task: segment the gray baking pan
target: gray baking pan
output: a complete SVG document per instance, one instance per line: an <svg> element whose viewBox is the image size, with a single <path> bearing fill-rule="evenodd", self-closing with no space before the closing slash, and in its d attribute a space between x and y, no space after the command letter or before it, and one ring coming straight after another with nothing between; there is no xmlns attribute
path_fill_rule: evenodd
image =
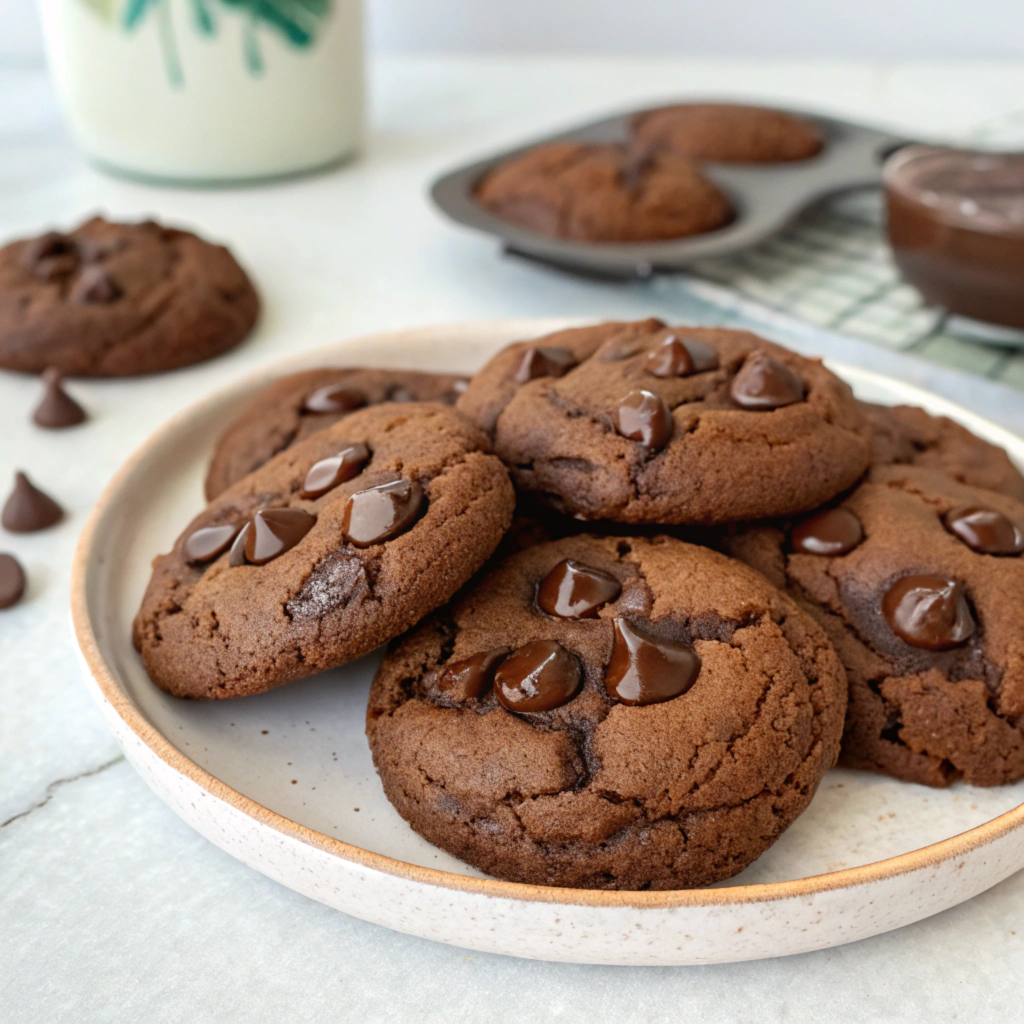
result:
<svg viewBox="0 0 1024 1024"><path fill-rule="evenodd" d="M630 277L685 268L694 261L730 253L753 245L780 231L807 208L828 197L852 189L879 185L882 159L909 141L859 124L778 107L814 123L822 133L824 145L819 155L804 161L774 164L727 164L702 161L702 170L729 198L735 210L734 221L720 229L679 239L650 242L602 243L555 238L541 235L498 218L475 201L474 190L485 175L498 165L538 145L551 142L626 143L629 120L639 112L673 104L663 103L625 112L566 131L535 139L447 173L433 184L431 196L443 212L457 222L502 239L507 250L577 272ZM703 99L699 102L741 102Z"/></svg>

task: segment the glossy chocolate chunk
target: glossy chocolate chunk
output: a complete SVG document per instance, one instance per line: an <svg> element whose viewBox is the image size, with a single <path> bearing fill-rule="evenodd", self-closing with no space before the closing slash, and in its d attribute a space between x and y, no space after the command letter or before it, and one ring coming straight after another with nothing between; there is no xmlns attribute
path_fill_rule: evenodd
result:
<svg viewBox="0 0 1024 1024"><path fill-rule="evenodd" d="M82 407L63 390L60 372L53 369L48 369L43 373L44 393L33 413L33 420L38 426L48 429L62 429L81 424L86 418L86 414Z"/></svg>
<svg viewBox="0 0 1024 1024"><path fill-rule="evenodd" d="M561 377L578 363L569 349L556 346L531 346L524 353L512 376L516 382L524 384L533 379L544 377Z"/></svg>
<svg viewBox="0 0 1024 1024"><path fill-rule="evenodd" d="M315 525L316 518L302 509L286 508L268 508L256 512L249 522L244 543L245 560L251 564L263 565L295 547Z"/></svg>
<svg viewBox="0 0 1024 1024"><path fill-rule="evenodd" d="M306 476L300 494L302 498L313 499L321 496L340 484L353 478L361 472L370 456L368 447L360 442L342 448L336 455L320 460L311 467Z"/></svg>
<svg viewBox="0 0 1024 1024"><path fill-rule="evenodd" d="M12 492L5 503L0 521L5 529L12 532L33 532L53 525L63 517L63 510L52 498L34 486L25 474L19 471L15 475L15 484Z"/></svg>
<svg viewBox="0 0 1024 1024"><path fill-rule="evenodd" d="M609 695L625 705L644 705L664 702L681 695L691 688L698 676L701 668L700 658L690 646L684 643L658 639L644 633L624 618L615 618L615 637L612 655L605 676L605 685Z"/></svg>
<svg viewBox="0 0 1024 1024"><path fill-rule="evenodd" d="M659 378L682 377L718 368L718 359L717 352L709 346L694 340L682 340L674 335L669 335L660 346L648 355L644 364L645 371Z"/></svg>
<svg viewBox="0 0 1024 1024"><path fill-rule="evenodd" d="M749 355L730 385L729 393L733 401L742 408L754 411L767 411L803 401L805 394L803 381L793 370L762 352L757 351Z"/></svg>
<svg viewBox="0 0 1024 1024"><path fill-rule="evenodd" d="M843 508L833 508L817 514L806 520L793 529L791 540L794 552L833 557L844 555L859 545L864 537L863 527L859 519L851 512Z"/></svg>
<svg viewBox="0 0 1024 1024"><path fill-rule="evenodd" d="M91 264L84 267L74 284L70 294L71 300L77 304L107 304L116 301L123 293L121 288L102 265L96 264Z"/></svg>
<svg viewBox="0 0 1024 1024"><path fill-rule="evenodd" d="M311 413L324 414L332 414L350 412L367 405L367 398L364 393L356 389L347 387L342 384L334 384L319 388L306 397L303 407L303 411Z"/></svg>
<svg viewBox="0 0 1024 1024"><path fill-rule="evenodd" d="M671 439L673 431L673 419L668 407L659 396L647 390L638 389L629 393L621 402L615 414L616 428L621 435L631 440L639 442L652 449L660 449Z"/></svg>
<svg viewBox="0 0 1024 1024"><path fill-rule="evenodd" d="M468 658L449 663L438 683L438 689L449 697L459 702L470 699L479 699L485 695L492 685L497 666L509 654L509 648L501 647L473 655Z"/></svg>
<svg viewBox="0 0 1024 1024"><path fill-rule="evenodd" d="M579 688L581 676L579 666L575 658L558 643L551 640L539 640L528 643L509 656L497 669L494 679L495 694L499 702L510 711L525 713L550 711L569 702Z"/></svg>
<svg viewBox="0 0 1024 1024"><path fill-rule="evenodd" d="M967 506L950 510L943 518L946 529L974 551L991 555L1014 556L1024 551L1024 531L1006 516L996 511L976 506Z"/></svg>
<svg viewBox="0 0 1024 1024"><path fill-rule="evenodd" d="M25 574L20 564L14 556L6 553L0 553L0 609L6 609L17 603L23 595L26 584Z"/></svg>
<svg viewBox="0 0 1024 1024"><path fill-rule="evenodd" d="M45 280L49 280L72 273L79 265L80 255L76 242L68 236L57 232L50 232L32 241L24 250L23 265L36 276Z"/></svg>
<svg viewBox="0 0 1024 1024"><path fill-rule="evenodd" d="M240 532L241 526L228 524L224 525L201 528L195 531L186 539L183 549L184 556L191 564L210 562L228 549Z"/></svg>
<svg viewBox="0 0 1024 1024"><path fill-rule="evenodd" d="M946 650L962 645L974 634L976 626L962 586L959 582L938 575L907 575L898 580L889 588L882 601L883 614L893 631L910 645L934 651Z"/></svg>
<svg viewBox="0 0 1024 1024"><path fill-rule="evenodd" d="M400 479L356 492L349 498L345 508L343 526L346 540L359 547L365 547L388 540L409 527L416 519L423 502L423 491L418 483Z"/></svg>
<svg viewBox="0 0 1024 1024"><path fill-rule="evenodd" d="M231 546L229 558L229 567L237 567L246 564L245 549L249 533L251 532L251 522L246 522L239 532Z"/></svg>
<svg viewBox="0 0 1024 1024"><path fill-rule="evenodd" d="M595 616L600 607L616 598L621 591L621 586L615 577L601 570L584 565L572 559L565 559L556 565L537 586L537 603L542 610L550 615L562 618L586 618Z"/></svg>

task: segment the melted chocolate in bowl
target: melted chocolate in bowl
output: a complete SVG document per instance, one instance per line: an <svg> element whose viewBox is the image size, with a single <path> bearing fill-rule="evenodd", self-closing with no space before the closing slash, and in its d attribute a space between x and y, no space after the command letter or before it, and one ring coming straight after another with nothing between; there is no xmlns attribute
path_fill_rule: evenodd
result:
<svg viewBox="0 0 1024 1024"><path fill-rule="evenodd" d="M1001 325L1024 328L1024 154L993 154L913 145L897 152L886 163L883 177L886 190L889 238L900 272L928 301L958 314Z"/></svg>

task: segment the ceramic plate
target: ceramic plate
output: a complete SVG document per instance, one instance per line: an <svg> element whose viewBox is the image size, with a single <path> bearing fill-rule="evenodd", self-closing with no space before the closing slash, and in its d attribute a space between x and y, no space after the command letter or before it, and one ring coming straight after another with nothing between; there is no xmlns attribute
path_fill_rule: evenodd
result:
<svg viewBox="0 0 1024 1024"><path fill-rule="evenodd" d="M373 767L363 731L365 699L378 656L254 697L216 703L189 703L167 696L152 686L130 641L130 622L142 595L154 553L165 551L202 504L201 483L213 440L251 394L273 376L318 365L376 365L471 372L504 343L566 326L566 322L532 320L430 328L358 339L293 358L207 399L166 424L117 473L89 518L77 551L72 586L73 622L87 681L130 761L155 791L187 822L222 849L286 886L347 913L408 933L483 951L562 961L663 965L743 960L796 953L856 940L910 923L966 900L1024 866L1024 783L987 790L958 785L942 792L848 770L828 772L811 807L764 856L731 881L709 889L666 892L600 892L539 887L491 880L420 839L387 803ZM980 435L1005 447L1024 466L1024 441L942 399L859 369L835 365L862 398L889 403L909 402L956 418Z"/></svg>

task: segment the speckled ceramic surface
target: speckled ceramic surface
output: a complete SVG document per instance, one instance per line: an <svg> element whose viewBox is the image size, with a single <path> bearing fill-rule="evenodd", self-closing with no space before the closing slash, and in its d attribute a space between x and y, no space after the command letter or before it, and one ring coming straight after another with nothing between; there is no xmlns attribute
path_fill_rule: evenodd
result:
<svg viewBox="0 0 1024 1024"><path fill-rule="evenodd" d="M362 364L471 372L504 343L566 326L564 321L519 321L430 328L358 339L289 360L200 403L168 424L133 456L109 485L80 539L72 585L72 617L87 681L128 757L153 789L198 831L234 856L285 885L348 913L407 932L475 949L544 959L623 964L682 964L762 958L827 947L896 928L959 903L1024 867L1024 783L987 791L960 785L939 792L867 774L837 770L828 773L810 810L756 864L718 888L662 893L609 893L542 888L490 880L417 837L387 803L373 769L363 730L364 701L376 658L251 698L214 704L179 702L152 687L130 642L130 625L155 553L167 549L185 522L202 506L201 481L213 440L247 397L271 377L317 364ZM1024 441L940 399L863 371L837 366L862 398L889 403L910 402L956 418L1024 463Z"/></svg>

